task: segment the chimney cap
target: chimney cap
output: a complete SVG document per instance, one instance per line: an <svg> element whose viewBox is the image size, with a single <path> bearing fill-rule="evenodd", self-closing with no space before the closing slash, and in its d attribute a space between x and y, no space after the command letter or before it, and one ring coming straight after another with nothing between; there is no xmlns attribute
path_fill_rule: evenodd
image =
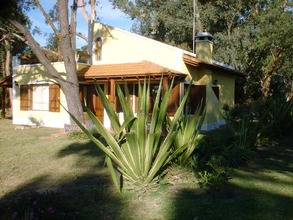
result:
<svg viewBox="0 0 293 220"><path fill-rule="evenodd" d="M196 40L198 41L199 40L207 40L212 41L213 37L209 32L198 32L196 36Z"/></svg>

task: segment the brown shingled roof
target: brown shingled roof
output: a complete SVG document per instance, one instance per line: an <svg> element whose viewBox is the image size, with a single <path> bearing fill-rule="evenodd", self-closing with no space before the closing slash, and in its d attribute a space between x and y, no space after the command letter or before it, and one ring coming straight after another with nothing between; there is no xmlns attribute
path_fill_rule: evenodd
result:
<svg viewBox="0 0 293 220"><path fill-rule="evenodd" d="M186 74L180 72L175 70L170 69L148 61L143 61L141 62L133 63L111 64L107 64L93 65L88 68L89 69L84 69L83 71L79 71L79 76L84 76L84 78L88 79L92 78L96 79L107 78L122 78L152 76L159 76L168 74L169 75L176 75L185 76Z"/></svg>

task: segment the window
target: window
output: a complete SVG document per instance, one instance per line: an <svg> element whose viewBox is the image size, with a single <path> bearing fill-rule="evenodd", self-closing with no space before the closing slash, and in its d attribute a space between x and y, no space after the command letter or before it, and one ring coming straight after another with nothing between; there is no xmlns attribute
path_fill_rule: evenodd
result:
<svg viewBox="0 0 293 220"><path fill-rule="evenodd" d="M49 92L48 85L33 85L32 87L33 105L33 109L31 110L42 111L48 111L49 109Z"/></svg>
<svg viewBox="0 0 293 220"><path fill-rule="evenodd" d="M102 38L98 37L95 41L95 57L97 61L98 61L102 60Z"/></svg>
<svg viewBox="0 0 293 220"><path fill-rule="evenodd" d="M60 105L59 101L60 97L60 89L59 85L53 84L52 85L46 84L40 84L36 85L21 85L20 88L20 110L26 111L31 110L38 111L42 111L59 112L60 110Z"/></svg>

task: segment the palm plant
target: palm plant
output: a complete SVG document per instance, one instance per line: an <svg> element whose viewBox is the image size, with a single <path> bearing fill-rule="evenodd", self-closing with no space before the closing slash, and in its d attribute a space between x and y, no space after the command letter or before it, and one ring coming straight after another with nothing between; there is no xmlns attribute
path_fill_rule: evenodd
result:
<svg viewBox="0 0 293 220"><path fill-rule="evenodd" d="M119 85L117 85L117 93L124 115L124 121L122 125L114 109L101 88L96 84L96 89L110 120L114 134L110 133L87 107L86 110L88 114L100 133L104 140L104 142L94 137L74 116L70 114L73 119L76 123L85 133L106 155L106 162L111 174L115 187L120 191L122 186L118 179L115 170L119 172L123 180L126 180L134 185L145 186L155 181L159 174L166 166L171 159L175 158L182 150L178 149L174 152L171 149L177 134L178 122L181 119L184 106L188 96L188 91L184 96L172 120L168 125L168 132L166 133L166 125L168 101L170 96L174 79L171 84L162 94L162 80L161 80L155 100L151 116L151 120L149 122L149 108L150 82L145 79L143 84L138 83L138 109L135 115L129 102L129 93L126 85L125 88L125 95Z"/></svg>

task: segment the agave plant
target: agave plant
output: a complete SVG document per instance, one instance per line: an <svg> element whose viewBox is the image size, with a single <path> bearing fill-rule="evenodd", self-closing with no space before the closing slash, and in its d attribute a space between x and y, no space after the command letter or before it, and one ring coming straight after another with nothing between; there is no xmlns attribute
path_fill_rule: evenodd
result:
<svg viewBox="0 0 293 220"><path fill-rule="evenodd" d="M183 166L187 165L191 156L195 149L203 139L204 135L200 134L201 128L204 121L206 110L205 108L201 115L201 112L199 107L194 113L194 114L190 116L191 115L187 113L183 115L183 117L178 120L178 124L177 135L175 136L174 145L176 154L174 156L176 155L177 157L176 161L178 165ZM169 123L173 121L172 120L168 119Z"/></svg>
<svg viewBox="0 0 293 220"><path fill-rule="evenodd" d="M172 80L171 85L162 94L162 80L161 80L155 100L151 116L151 120L149 120L149 110L150 82L145 79L143 82L138 84L138 109L135 115L129 102L129 93L126 85L124 94L119 84L117 87L117 93L124 115L124 122L121 124L117 115L114 109L101 88L96 84L96 89L111 122L113 131L110 133L87 107L86 111L97 128L104 141L96 138L72 115L69 113L76 123L85 133L106 155L106 162L111 174L115 187L121 191L121 183L118 178L116 170L121 174L120 179L126 180L130 183L136 185L147 185L153 182L170 161L184 150L179 149L172 151L171 149L177 134L178 122L181 119L184 106L188 96L188 91L184 96L173 118L169 123L167 134L165 129L167 117L167 110L168 102L174 80Z"/></svg>

